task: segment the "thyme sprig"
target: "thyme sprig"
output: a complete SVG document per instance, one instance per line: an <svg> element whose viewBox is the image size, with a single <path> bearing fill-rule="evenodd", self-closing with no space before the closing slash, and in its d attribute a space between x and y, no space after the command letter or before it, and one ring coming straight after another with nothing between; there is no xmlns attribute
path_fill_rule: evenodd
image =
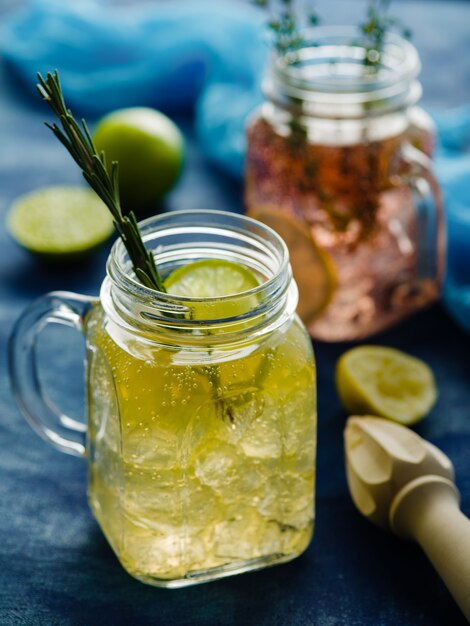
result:
<svg viewBox="0 0 470 626"><path fill-rule="evenodd" d="M365 48L364 65L374 67L379 66L387 33L393 30L398 32L408 40L411 36L411 31L396 17L389 15L390 0L369 0L365 20L359 24L361 40L352 42L352 45L359 45ZM295 9L296 0L281 0L282 7L278 14L271 18L267 24L273 36L273 45L279 54L285 54L296 51L305 44L302 32L302 25L306 21L311 27L320 24L320 17L316 12L309 8L301 18L300 23L298 13ZM266 8L270 5L269 0L252 0L259 6Z"/></svg>
<svg viewBox="0 0 470 626"><path fill-rule="evenodd" d="M358 26L363 37L359 43L365 50L364 65L375 67L380 63L387 33L393 30L398 31L403 37L407 39L411 38L411 30L405 26L402 21L388 13L391 0L370 0L367 9L366 20Z"/></svg>
<svg viewBox="0 0 470 626"><path fill-rule="evenodd" d="M280 12L269 20L267 24L273 36L273 44L278 53L283 54L294 52L303 46L304 41L294 6L296 0L281 0L282 8ZM305 18L310 26L315 26L319 24L319 15L311 9L302 21L305 22ZM269 0L255 0L255 4L265 8L269 5Z"/></svg>
<svg viewBox="0 0 470 626"><path fill-rule="evenodd" d="M112 214L116 228L120 235L131 260L136 277L146 286L164 292L166 291L158 271L152 252L146 249L140 233L135 215L132 211L124 216L121 208L118 181L118 163L113 160L110 174L108 171L104 152L98 154L85 121L81 119L81 125L76 121L71 112L66 106L57 70L53 74L49 72L45 80L39 72L37 76L39 81L37 87L40 94L50 107L60 122L61 128L56 124L45 123L64 146L81 169L84 177L90 186L104 202Z"/></svg>

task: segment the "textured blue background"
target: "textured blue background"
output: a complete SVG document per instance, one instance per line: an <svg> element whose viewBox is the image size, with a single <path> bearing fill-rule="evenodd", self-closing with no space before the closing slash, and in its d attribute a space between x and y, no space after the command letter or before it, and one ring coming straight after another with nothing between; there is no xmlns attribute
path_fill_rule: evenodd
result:
<svg viewBox="0 0 470 626"><path fill-rule="evenodd" d="M317 526L313 543L304 556L287 565L194 588L170 592L147 587L129 577L119 565L89 511L86 501L86 463L56 452L40 441L21 418L12 400L6 373L6 343L14 320L30 301L50 289L64 289L96 295L104 272L106 249L83 267L50 269L40 266L7 238L3 218L13 198L39 185L81 182L75 167L42 124L46 110L22 91L0 62L0 625L42 626L107 624L185 626L245 625L268 626L456 625L466 623L444 587L416 546L404 543L369 524L355 511L346 488L341 437L345 419L333 387L334 362L347 346L317 344L319 408ZM469 340L437 305L373 341L398 347L425 359L434 369L440 391L438 404L418 431L444 450L454 462L464 511L470 515L470 381ZM470 3L464 2L411 2L399 3L397 11L413 27L424 65L425 105L436 110L468 102L470 93L469 78ZM190 119L179 119L188 140L187 170L165 204L166 209L199 208L242 210L242 188L207 165L194 142ZM80 338L67 330L53 329L41 340L40 357L47 366L43 381L61 407L80 416L82 399ZM326 16L335 14L336 22L356 19L357 2L324 2Z"/></svg>

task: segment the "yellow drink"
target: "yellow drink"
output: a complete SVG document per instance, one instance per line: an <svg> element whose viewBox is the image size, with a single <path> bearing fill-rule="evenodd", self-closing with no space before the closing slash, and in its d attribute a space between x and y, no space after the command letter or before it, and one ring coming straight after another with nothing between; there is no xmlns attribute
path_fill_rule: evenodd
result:
<svg viewBox="0 0 470 626"><path fill-rule="evenodd" d="M98 312L89 324L96 349L91 359L92 379L103 381L101 385L90 388L90 433L92 454L89 489L90 503L103 530L126 569L136 577L178 580L191 575L204 577L204 572L211 569L254 565L258 560L287 561L302 552L311 540L313 522L315 427L314 368L310 343L297 318L261 343L252 342L243 348L244 356L237 353L212 355L211 363L207 365L207 352L200 354L200 361L186 350L155 346L139 355L121 347L103 327L103 315ZM210 378L216 362L220 386L215 388Z"/></svg>

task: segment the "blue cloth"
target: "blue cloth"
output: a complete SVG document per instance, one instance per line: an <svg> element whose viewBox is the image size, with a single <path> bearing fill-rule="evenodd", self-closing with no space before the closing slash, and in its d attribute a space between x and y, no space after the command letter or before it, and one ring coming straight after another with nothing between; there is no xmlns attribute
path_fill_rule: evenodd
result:
<svg viewBox="0 0 470 626"><path fill-rule="evenodd" d="M28 0L24 9L11 17L5 25L1 38L3 55L30 90L35 86L37 70L44 73L58 67L67 101L75 112L98 115L117 108L138 105L154 106L171 114L196 105L195 123L201 143L208 156L238 178L242 175L244 149L244 119L261 98L259 84L267 53L262 26L266 16L253 6L221 0L216 2L183 0L152 6L115 8L111 14L105 1L87 0L75 3L66 3L61 0Z"/></svg>
<svg viewBox="0 0 470 626"><path fill-rule="evenodd" d="M470 106L464 106L435 117L439 130L439 144L436 159L436 169L439 181L444 191L448 236L447 276L444 291L444 302L458 323L465 329L470 331Z"/></svg>
<svg viewBox="0 0 470 626"><path fill-rule="evenodd" d="M237 178L242 178L246 145L244 127L248 115L262 99L260 86L267 55L262 25L266 18L263 12L251 6L220 0L216 3L186 0L150 7L114 9L111 14L104 0L87 0L72 4L57 0L29 0L23 9L8 20L3 30L2 44L3 54L30 90L35 83L36 71L46 72L58 67L67 100L75 111L96 116L124 106L149 105L172 113L194 106L196 131L202 150L209 159ZM459 323L470 331L470 230L470 105L435 116L439 134L439 150L436 160L437 175L444 192L449 232L448 272L444 293L445 302Z"/></svg>

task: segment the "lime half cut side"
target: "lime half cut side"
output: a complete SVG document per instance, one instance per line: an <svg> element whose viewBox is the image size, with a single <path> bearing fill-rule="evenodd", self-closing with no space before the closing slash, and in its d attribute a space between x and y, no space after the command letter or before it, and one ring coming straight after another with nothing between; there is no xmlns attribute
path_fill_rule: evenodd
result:
<svg viewBox="0 0 470 626"><path fill-rule="evenodd" d="M18 198L11 207L8 217L7 224L10 234L20 245L32 252L47 258L56 259L78 258L92 251L109 239L114 230L113 219L107 208L95 192L87 188L71 186L52 186L39 189Z"/></svg>
<svg viewBox="0 0 470 626"><path fill-rule="evenodd" d="M348 351L338 360L336 371L336 385L343 406L350 414L361 415L375 415L390 419L405 425L412 425L424 417L431 409L437 398L437 389L432 371L423 361L395 349L378 346L359 346Z"/></svg>
<svg viewBox="0 0 470 626"><path fill-rule="evenodd" d="M234 317L247 313L258 304L258 295L248 293L253 289L259 286L260 282L255 274L243 265L223 259L203 259L180 267L174 271L165 279L164 284L168 294L197 299L193 304L195 319L218 319ZM248 292L245 297L244 292Z"/></svg>

